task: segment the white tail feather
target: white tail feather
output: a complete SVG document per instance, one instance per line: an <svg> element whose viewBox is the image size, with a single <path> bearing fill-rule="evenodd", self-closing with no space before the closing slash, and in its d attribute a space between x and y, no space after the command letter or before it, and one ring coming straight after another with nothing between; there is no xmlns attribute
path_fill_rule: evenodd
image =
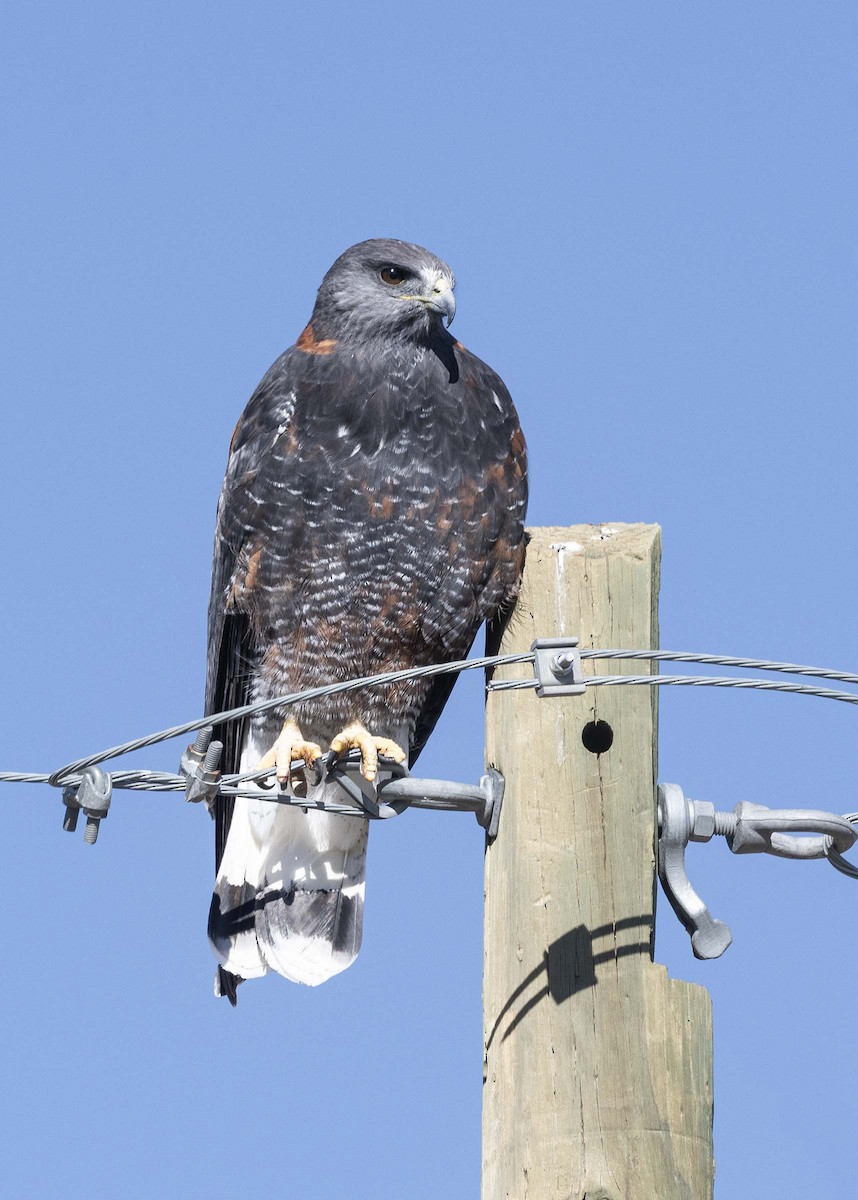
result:
<svg viewBox="0 0 858 1200"><path fill-rule="evenodd" d="M257 977L272 969L292 981L317 985L351 965L361 946L368 820L281 805L270 800L237 798L215 889L210 938L217 959L226 970L245 979ZM324 784L309 791L308 800L343 801L337 785ZM242 756L241 772L252 770L262 754L251 738Z"/></svg>

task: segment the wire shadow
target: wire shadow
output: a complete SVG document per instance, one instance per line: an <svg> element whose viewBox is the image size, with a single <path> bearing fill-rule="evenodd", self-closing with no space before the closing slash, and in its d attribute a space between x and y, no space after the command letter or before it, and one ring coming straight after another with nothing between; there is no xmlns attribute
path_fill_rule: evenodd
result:
<svg viewBox="0 0 858 1200"><path fill-rule="evenodd" d="M512 1018L501 1039L505 1041L540 1002L549 996L557 1006L570 999L573 995L596 985L598 981L596 967L601 964L624 957L650 952L650 939L608 949L594 954L593 942L623 929L647 927L651 925L651 915L644 914L639 916L623 918L614 923L604 925L592 930L583 925L574 927L550 944L541 961L522 981L511 994L498 1015L486 1043L486 1054L492 1044L504 1019L508 1015L518 999L544 974L546 978L545 984L525 1002Z"/></svg>

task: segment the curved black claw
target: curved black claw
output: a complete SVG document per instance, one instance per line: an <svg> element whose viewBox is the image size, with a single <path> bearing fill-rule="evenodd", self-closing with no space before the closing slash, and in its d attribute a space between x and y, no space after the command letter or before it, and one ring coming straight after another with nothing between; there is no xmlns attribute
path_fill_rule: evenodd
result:
<svg viewBox="0 0 858 1200"><path fill-rule="evenodd" d="M321 770L323 777L328 775L340 759L338 755L334 750L330 750L325 753L320 761L321 765Z"/></svg>

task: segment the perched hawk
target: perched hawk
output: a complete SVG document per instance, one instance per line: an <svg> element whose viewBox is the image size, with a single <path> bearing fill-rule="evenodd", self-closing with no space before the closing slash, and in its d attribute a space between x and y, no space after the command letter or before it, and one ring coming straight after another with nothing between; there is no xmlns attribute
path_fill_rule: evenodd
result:
<svg viewBox="0 0 858 1200"><path fill-rule="evenodd" d="M208 633L207 714L359 676L464 658L482 621L497 615L515 596L523 560L526 490L526 448L512 400L499 377L445 331L455 312L452 270L424 248L381 238L357 244L337 259L322 281L309 325L262 379L235 429L218 509ZM216 803L216 881L208 935L219 963L215 991L235 1002L237 983L273 970L292 980L316 985L351 964L361 944L368 823L365 819L279 805L269 800L220 797ZM376 777L379 753L414 762L449 696L455 676L439 676L330 696L220 727L226 772L274 766L280 783L288 783L291 759L315 764L324 750L360 749L364 777ZM342 799L335 783L314 784L307 770L311 799Z"/></svg>

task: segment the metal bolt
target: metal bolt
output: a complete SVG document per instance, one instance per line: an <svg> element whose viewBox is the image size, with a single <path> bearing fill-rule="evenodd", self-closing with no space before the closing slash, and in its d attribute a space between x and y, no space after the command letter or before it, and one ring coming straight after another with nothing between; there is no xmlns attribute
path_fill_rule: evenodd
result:
<svg viewBox="0 0 858 1200"><path fill-rule="evenodd" d="M213 730L211 726L203 726L197 733L195 741L193 744L193 751L202 757L206 754L212 738Z"/></svg>
<svg viewBox="0 0 858 1200"><path fill-rule="evenodd" d="M553 657L550 663L552 674L559 678L567 675L573 670L575 663L575 659L574 655L566 651L562 651Z"/></svg>
<svg viewBox="0 0 858 1200"><path fill-rule="evenodd" d="M690 840L698 842L707 842L714 836L731 837L735 831L737 822L736 814L732 812L716 812L713 804L705 801L689 801Z"/></svg>
<svg viewBox="0 0 858 1200"><path fill-rule="evenodd" d="M87 817L84 835L85 844L94 845L97 839L101 820L107 816L112 793L112 784L111 775L103 773L97 765L85 769L77 795L77 804Z"/></svg>
<svg viewBox="0 0 858 1200"><path fill-rule="evenodd" d="M75 832L77 825L79 806L77 799L78 787L70 785L64 788L63 793L63 802L65 806L65 811L63 821L63 829L68 832Z"/></svg>
<svg viewBox="0 0 858 1200"><path fill-rule="evenodd" d="M716 812L714 815L714 833L718 836L729 837L735 832L737 821L736 813L731 812Z"/></svg>
<svg viewBox="0 0 858 1200"><path fill-rule="evenodd" d="M211 730L210 728L205 731L208 733L207 746L202 766L202 771L210 771L214 772L218 769L223 748L223 744L218 741L208 744L211 737Z"/></svg>
<svg viewBox="0 0 858 1200"><path fill-rule="evenodd" d="M204 758L200 761L196 749L191 747L183 758L181 769L186 779L186 801L194 803L205 800L208 804L213 800L219 789L220 775L219 765L223 750L223 742L213 740L207 747Z"/></svg>

